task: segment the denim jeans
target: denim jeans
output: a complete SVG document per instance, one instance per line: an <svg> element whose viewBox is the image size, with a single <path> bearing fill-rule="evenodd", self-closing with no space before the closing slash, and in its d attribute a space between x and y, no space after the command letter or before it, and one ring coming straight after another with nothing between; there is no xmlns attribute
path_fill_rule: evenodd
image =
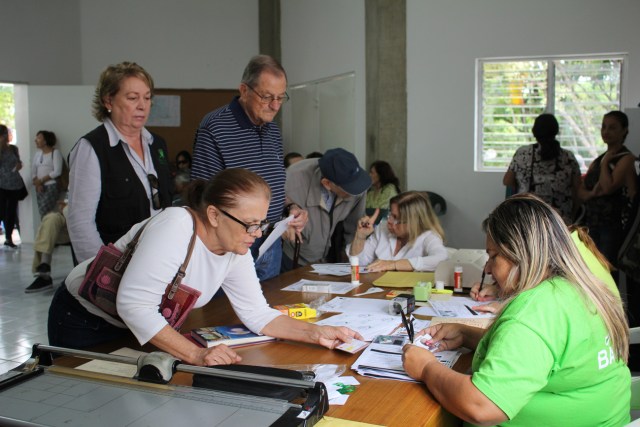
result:
<svg viewBox="0 0 640 427"><path fill-rule="evenodd" d="M256 272L260 281L267 280L276 276L280 273L280 267L282 255L282 240L278 238L262 257L256 261L259 248L266 239L266 235L258 239L257 239L251 247L251 252L254 259Z"/></svg>
<svg viewBox="0 0 640 427"><path fill-rule="evenodd" d="M51 302L48 317L48 337L49 345L77 349L84 349L114 340L129 336L129 330L112 325L103 319L88 312L75 297L70 294L63 283L56 291Z"/></svg>

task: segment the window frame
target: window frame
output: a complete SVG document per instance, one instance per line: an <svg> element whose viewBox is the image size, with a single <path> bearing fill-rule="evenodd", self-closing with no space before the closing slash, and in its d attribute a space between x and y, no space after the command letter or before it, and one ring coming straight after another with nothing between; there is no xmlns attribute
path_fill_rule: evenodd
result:
<svg viewBox="0 0 640 427"><path fill-rule="evenodd" d="M485 63L492 62L546 61L548 63L547 70L547 105L544 112L555 114L555 66L554 61L563 60L596 60L600 59L615 60L622 60L620 71L620 92L619 109L623 110L625 103L625 88L627 84L627 71L629 56L627 52L612 52L610 53L586 54L558 55L523 56L503 57L492 57L476 58L475 65L475 81L474 148L474 172L506 172L508 165L504 167L486 167L483 163L484 142L483 137L483 101L484 87L483 72Z"/></svg>

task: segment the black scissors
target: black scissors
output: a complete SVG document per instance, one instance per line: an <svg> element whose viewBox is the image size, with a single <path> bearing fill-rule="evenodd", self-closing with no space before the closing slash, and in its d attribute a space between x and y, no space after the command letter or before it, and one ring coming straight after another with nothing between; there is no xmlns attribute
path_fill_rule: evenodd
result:
<svg viewBox="0 0 640 427"><path fill-rule="evenodd" d="M406 329L410 342L411 343L413 343L414 339L414 333L413 320L410 316L410 320L407 319L403 310L400 310L402 320L404 328Z"/></svg>

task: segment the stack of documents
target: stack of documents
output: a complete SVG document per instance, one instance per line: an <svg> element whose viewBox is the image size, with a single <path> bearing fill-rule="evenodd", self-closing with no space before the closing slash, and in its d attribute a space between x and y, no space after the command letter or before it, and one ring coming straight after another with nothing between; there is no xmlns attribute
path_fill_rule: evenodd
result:
<svg viewBox="0 0 640 427"><path fill-rule="evenodd" d="M408 337L399 335L380 335L374 339L372 343L367 347L351 368L361 375L378 378L394 379L404 381L417 382L407 375L402 366L402 347L409 342ZM461 351L443 351L432 354L443 364L448 367L452 367L461 355Z"/></svg>

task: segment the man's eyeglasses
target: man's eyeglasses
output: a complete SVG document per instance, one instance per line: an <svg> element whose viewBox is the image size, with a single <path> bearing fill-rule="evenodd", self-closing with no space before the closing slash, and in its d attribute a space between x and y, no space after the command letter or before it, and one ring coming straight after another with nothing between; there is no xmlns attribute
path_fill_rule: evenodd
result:
<svg viewBox="0 0 640 427"><path fill-rule="evenodd" d="M154 174L148 174L147 176L151 189L151 195L152 205L155 210L161 209L161 205L160 200L158 188L159 188L158 179Z"/></svg>
<svg viewBox="0 0 640 427"><path fill-rule="evenodd" d="M219 208L217 209L232 220L245 227L245 229L248 234L252 234L259 230L264 233L268 229L270 224L268 220L264 220L257 224L248 224L244 222L233 216L227 212Z"/></svg>
<svg viewBox="0 0 640 427"><path fill-rule="evenodd" d="M404 224L403 223L402 221L401 221L392 214L388 214L390 215L387 218L387 222L392 225Z"/></svg>
<svg viewBox="0 0 640 427"><path fill-rule="evenodd" d="M247 87L257 95L260 99L262 104L270 104L275 101L281 105L285 103L290 99L289 95L285 92L284 96L276 97L272 95L269 95L265 96L258 93L254 88L249 85L245 83Z"/></svg>

